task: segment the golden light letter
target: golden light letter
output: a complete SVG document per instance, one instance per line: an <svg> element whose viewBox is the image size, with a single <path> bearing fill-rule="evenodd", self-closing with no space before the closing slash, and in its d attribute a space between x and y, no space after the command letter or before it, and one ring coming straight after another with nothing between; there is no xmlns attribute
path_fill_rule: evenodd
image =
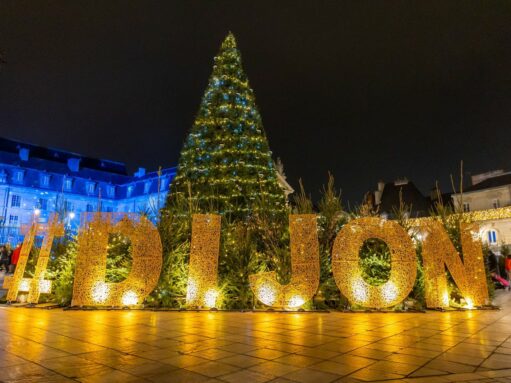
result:
<svg viewBox="0 0 511 383"><path fill-rule="evenodd" d="M282 285L277 281L275 272L266 272L250 276L250 285L257 299L266 305L276 307L283 307L294 308L302 306L303 304L312 299L318 288L320 279L319 246L318 244L316 214L302 214L298 215L289 215L289 221L291 256L291 265L292 271L290 284Z"/></svg>
<svg viewBox="0 0 511 383"><path fill-rule="evenodd" d="M218 266L218 261L220 241L220 233L221 219L220 215L210 214L194 214L192 218L192 234L190 256L188 280L186 302L188 306L207 307L215 307L217 302L218 294L217 284Z"/></svg>
<svg viewBox="0 0 511 383"><path fill-rule="evenodd" d="M73 291L72 306L130 306L142 303L147 295L155 288L160 275L162 264L162 247L160 237L156 228L146 217L132 214L93 213L91 221L83 224L78 236L78 251ZM105 283L108 240L111 233L120 233L131 239L132 255L132 265L130 273L124 281L117 283ZM122 217L115 225L114 222L117 217Z"/></svg>
<svg viewBox="0 0 511 383"><path fill-rule="evenodd" d="M370 308L383 308L396 305L406 298L413 287L417 273L415 249L410 237L406 232L397 222L389 221L374 217L354 219L344 226L338 234L334 243L332 255L332 269L335 280L339 288L351 303ZM389 280L380 286L372 286L364 280L359 263L359 251L365 241L373 238L380 239L386 243L389 248L391 257L391 270Z"/></svg>
<svg viewBox="0 0 511 383"><path fill-rule="evenodd" d="M46 271L52 245L54 238L64 235L64 228L63 224L58 222L58 215L56 214L51 218L51 222L48 227L41 246L33 278L31 279L27 301L27 302L37 304L41 293L49 293L51 290L51 281L47 280L44 280L44 275Z"/></svg>
<svg viewBox="0 0 511 383"><path fill-rule="evenodd" d="M58 221L58 215L54 214L50 219L49 224L41 224L36 222L35 219L31 225L25 228L25 235L18 262L13 276L8 276L4 278L3 287L9 289L7 295L7 301L13 302L16 301L19 292L28 292L27 303L37 304L41 293L50 293L51 289L51 281L44 278L53 241L56 236L60 236L64 234L63 226ZM45 233L42 246L40 250L33 278L23 278L30 253L36 234Z"/></svg>
<svg viewBox="0 0 511 383"><path fill-rule="evenodd" d="M463 262L440 221L427 221L421 225L425 232L422 251L426 284L426 303L429 308L449 307L449 296L445 268L446 266L464 297L468 307L485 305L489 301L481 242L478 235L478 228L477 224L460 223L461 242L463 251Z"/></svg>

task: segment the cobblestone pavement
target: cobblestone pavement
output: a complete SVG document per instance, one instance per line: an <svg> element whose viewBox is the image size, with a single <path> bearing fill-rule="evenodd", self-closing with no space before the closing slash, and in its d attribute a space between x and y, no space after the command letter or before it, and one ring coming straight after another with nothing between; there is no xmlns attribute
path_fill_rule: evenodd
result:
<svg viewBox="0 0 511 383"><path fill-rule="evenodd" d="M188 382L356 382L363 381L440 382L462 381L471 382L511 382L511 293L500 292L495 302L503 307L500 311L432 312L422 313L256 313L200 312L102 311L71 311L0 307L0 382L17 382Z"/></svg>

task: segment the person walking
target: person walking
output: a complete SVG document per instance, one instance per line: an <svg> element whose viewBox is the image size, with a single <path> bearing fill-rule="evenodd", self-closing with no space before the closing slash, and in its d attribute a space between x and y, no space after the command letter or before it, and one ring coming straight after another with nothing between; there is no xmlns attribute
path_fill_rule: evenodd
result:
<svg viewBox="0 0 511 383"><path fill-rule="evenodd" d="M18 262L21 251L22 245L21 241L13 251L11 255L11 262L9 266L9 271L10 273L14 273Z"/></svg>
<svg viewBox="0 0 511 383"><path fill-rule="evenodd" d="M10 260L9 258L9 254L8 250L5 245L1 245L3 246L0 246L0 269L2 266L5 270L5 273L8 273L9 269Z"/></svg>
<svg viewBox="0 0 511 383"><path fill-rule="evenodd" d="M511 254L508 254L505 260L505 268L507 275L508 282L511 282ZM509 291L509 286L508 289Z"/></svg>

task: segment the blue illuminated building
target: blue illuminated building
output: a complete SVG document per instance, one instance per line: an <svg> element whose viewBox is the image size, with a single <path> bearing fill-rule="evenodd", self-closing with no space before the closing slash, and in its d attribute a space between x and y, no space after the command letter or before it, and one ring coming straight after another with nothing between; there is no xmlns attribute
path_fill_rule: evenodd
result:
<svg viewBox="0 0 511 383"><path fill-rule="evenodd" d="M74 230L80 225L80 215L84 212L102 211L107 212L130 212L145 213L155 221L158 210L163 207L170 184L176 173L176 168L168 168L148 173L142 167L133 175L128 174L124 163L108 160L91 158L75 153L43 147L13 140L0 138L0 243L9 242L13 244L20 240L21 235L20 226L31 223L35 216L41 222L46 222L51 213L58 212L64 219L67 226Z"/></svg>

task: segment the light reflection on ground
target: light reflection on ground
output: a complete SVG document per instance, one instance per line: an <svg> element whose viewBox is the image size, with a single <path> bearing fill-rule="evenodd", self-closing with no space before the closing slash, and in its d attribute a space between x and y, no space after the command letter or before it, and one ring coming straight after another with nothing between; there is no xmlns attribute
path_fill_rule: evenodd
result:
<svg viewBox="0 0 511 383"><path fill-rule="evenodd" d="M61 382L129 382L150 381L173 382L264 382L268 381L323 382L347 382L389 380L400 380L408 382L446 382L455 380L489 382L511 377L511 293L501 292L496 301L504 307L499 311L434 312L405 314L281 313L173 312L131 311L66 311L0 307L0 367L0 381Z"/></svg>

